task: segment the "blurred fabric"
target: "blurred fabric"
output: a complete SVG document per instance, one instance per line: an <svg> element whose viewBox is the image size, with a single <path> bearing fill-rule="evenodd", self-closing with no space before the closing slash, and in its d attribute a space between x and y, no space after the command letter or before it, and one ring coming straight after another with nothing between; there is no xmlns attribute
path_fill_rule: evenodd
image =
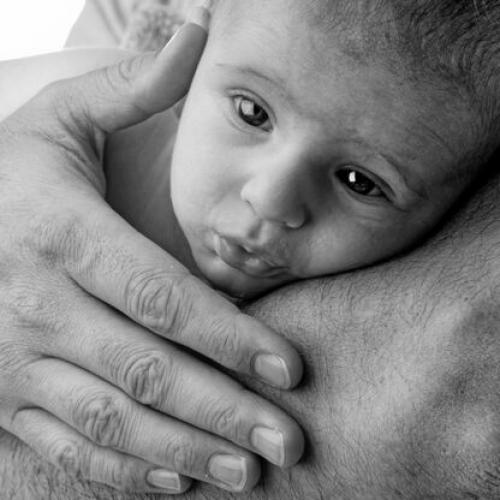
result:
<svg viewBox="0 0 500 500"><path fill-rule="evenodd" d="M66 46L85 46L114 47L119 46L132 50L143 51L159 49L169 40L182 23L185 18L186 13L193 4L193 0L87 0L84 8L73 28L68 38Z"/></svg>

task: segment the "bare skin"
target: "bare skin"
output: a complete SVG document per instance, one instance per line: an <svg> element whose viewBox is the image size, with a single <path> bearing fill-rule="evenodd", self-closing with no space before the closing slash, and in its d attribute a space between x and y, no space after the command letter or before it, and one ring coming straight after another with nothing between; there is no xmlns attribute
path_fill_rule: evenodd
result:
<svg viewBox="0 0 500 500"><path fill-rule="evenodd" d="M499 213L495 205L499 191L496 180L439 236L426 247L399 261L337 278L305 283L280 291L250 307L250 311L287 336L305 356L308 368L305 385L293 395L272 391L245 378L247 384L279 404L302 424L309 438L308 456L288 473L272 467L265 468L265 481L246 498L398 498L496 496L498 402L496 397L498 348L496 337L497 273L499 229L494 225ZM142 498L83 482L82 456L70 448L59 449L55 457L63 473L41 461L6 433L1 439L2 493L6 498ZM118 489L144 489L144 477L134 473L139 465L105 470L111 464L101 461L107 482ZM198 485L186 498L225 498L221 491ZM47 426L37 426L38 436L46 436ZM104 203L95 214L107 214ZM55 253L46 252L40 256L50 259Z"/></svg>
<svg viewBox="0 0 500 500"><path fill-rule="evenodd" d="M296 417L304 428L309 441L306 459L287 473L271 466L265 469L265 479L254 491L242 497L255 500L286 497L294 499L349 498L496 498L500 492L498 477L498 429L500 402L498 395L500 343L498 332L498 271L500 259L500 208L496 202L500 193L498 176L471 201L441 232L422 248L394 262L337 277L301 283L276 292L247 309L287 336L304 356L308 369L303 387L291 394L268 390L247 380L250 386L269 396ZM125 494L83 482L78 477L66 476L35 456L30 450L5 433L0 442L3 492L8 492L7 499L69 498L141 499L141 495ZM185 499L226 498L225 494L205 486L196 486Z"/></svg>
<svg viewBox="0 0 500 500"><path fill-rule="evenodd" d="M246 309L288 338L303 356L307 370L304 384L292 393L271 390L247 377L242 380L251 388L277 403L303 427L308 438L306 458L287 472L271 466L264 467L264 480L243 498L258 500L269 498L399 498L462 498L473 495L494 499L500 493L497 480L498 456L498 417L500 410L498 391L500 344L496 326L500 318L497 314L500 252L500 208L496 203L500 194L499 176L491 180L428 244L406 256L385 264L340 276L299 283L271 294ZM128 193L125 200L115 196L112 202L136 228L161 245L164 227L161 173L164 169L163 147L155 148L155 141L163 144L165 115L159 115L136 128L116 134L108 148L109 193ZM79 499L100 498L139 499L141 494L126 494L83 481L71 460L60 459L66 474L46 463L6 433L1 439L2 487L11 497L26 500L50 497ZM197 483L187 499L224 498L225 493ZM117 477L115 488L132 488L131 478ZM119 164L127 175L113 175L113 169ZM145 211L142 195L152 202ZM127 161L143 168L126 168Z"/></svg>
<svg viewBox="0 0 500 500"><path fill-rule="evenodd" d="M302 365L297 352L281 336L239 310L196 278L181 264L126 223L102 199L106 189L102 163L106 134L140 121L174 104L187 90L206 39L203 9L195 22L188 23L164 51L121 61L111 67L51 86L0 123L1 221L0 316L0 426L29 445L46 459L86 479L133 491L178 493L187 490L193 477L232 491L250 490L260 477L259 451L281 467L289 467L301 457L304 437L298 425L277 406L244 389L226 373L175 346L184 345L228 369L258 376L287 390L301 379ZM8 78L10 63L0 65L1 78Z"/></svg>

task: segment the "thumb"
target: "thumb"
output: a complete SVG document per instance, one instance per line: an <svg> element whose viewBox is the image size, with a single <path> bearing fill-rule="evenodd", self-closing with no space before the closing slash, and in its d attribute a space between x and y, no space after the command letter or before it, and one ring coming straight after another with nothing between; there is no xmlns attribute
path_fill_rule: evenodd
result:
<svg viewBox="0 0 500 500"><path fill-rule="evenodd" d="M123 60L118 63L74 79L71 93L78 98L73 101L72 107L83 106L82 112L88 118L91 125L107 133L138 123L172 106L187 93L206 42L209 19L209 11L202 7L196 7L191 13L186 23L160 52L144 54Z"/></svg>

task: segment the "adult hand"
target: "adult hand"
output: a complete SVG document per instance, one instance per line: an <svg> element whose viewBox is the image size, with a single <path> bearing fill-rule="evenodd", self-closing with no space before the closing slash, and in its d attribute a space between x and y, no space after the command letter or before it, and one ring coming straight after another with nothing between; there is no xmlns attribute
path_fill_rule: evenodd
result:
<svg viewBox="0 0 500 500"><path fill-rule="evenodd" d="M122 220L104 201L105 183L101 162L107 134L142 120L170 106L185 94L206 40L206 30L191 22L185 26L162 53L122 61L117 65L74 79L52 85L0 124L0 231L3 236L0 242L0 425L68 472L124 490L183 492L193 477L234 491L250 489L259 479L258 454L279 466L290 466L300 458L304 440L299 426L280 409L249 391L220 371L174 345L179 343L229 369L259 378L284 390L292 387L301 379L300 358L290 344L261 323L245 315L191 275L186 269ZM198 11L201 25L205 23L204 12Z"/></svg>

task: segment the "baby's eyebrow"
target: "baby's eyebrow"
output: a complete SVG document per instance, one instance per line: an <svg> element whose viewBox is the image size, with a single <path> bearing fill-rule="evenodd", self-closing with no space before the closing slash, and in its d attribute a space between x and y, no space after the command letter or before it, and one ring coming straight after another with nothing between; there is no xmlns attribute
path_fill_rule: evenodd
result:
<svg viewBox="0 0 500 500"><path fill-rule="evenodd" d="M422 180L418 177L409 175L410 171L408 167L404 167L398 160L391 155L386 152L379 152L380 156L386 160L397 172L403 181L406 187L415 194L422 199L428 199L429 197L427 190Z"/></svg>
<svg viewBox="0 0 500 500"><path fill-rule="evenodd" d="M238 74L244 77L256 78L262 80L276 88L289 100L295 102L295 98L289 91L287 87L287 80L275 72L271 71L269 73L266 71L261 71L252 66L246 65L235 65L227 63L217 62L216 66L221 68Z"/></svg>
<svg viewBox="0 0 500 500"><path fill-rule="evenodd" d="M238 75L245 78L255 78L261 80L270 85L290 103L299 108L299 102L289 89L285 78L270 69L267 71L262 71L251 65L246 65L234 64L223 62L216 62L215 66ZM378 154L393 168L405 187L415 195L422 199L428 199L428 193L423 181L415 175L411 175L411 171L408 166L405 166L394 157L386 152L382 153L379 150ZM360 144L367 146L366 142L361 139Z"/></svg>
<svg viewBox="0 0 500 500"><path fill-rule="evenodd" d="M379 166L373 169L375 173L383 171L384 169L383 165L387 165L390 170L398 181L398 184L418 198L425 200L429 199L429 195L423 180L417 173L412 170L411 166L402 161L398 154L394 155L386 148L383 149L360 135L355 130L351 130L351 136L345 140L345 143L356 147L360 151L364 152L365 161L369 162L378 159L375 163ZM379 162L382 158L382 163Z"/></svg>

